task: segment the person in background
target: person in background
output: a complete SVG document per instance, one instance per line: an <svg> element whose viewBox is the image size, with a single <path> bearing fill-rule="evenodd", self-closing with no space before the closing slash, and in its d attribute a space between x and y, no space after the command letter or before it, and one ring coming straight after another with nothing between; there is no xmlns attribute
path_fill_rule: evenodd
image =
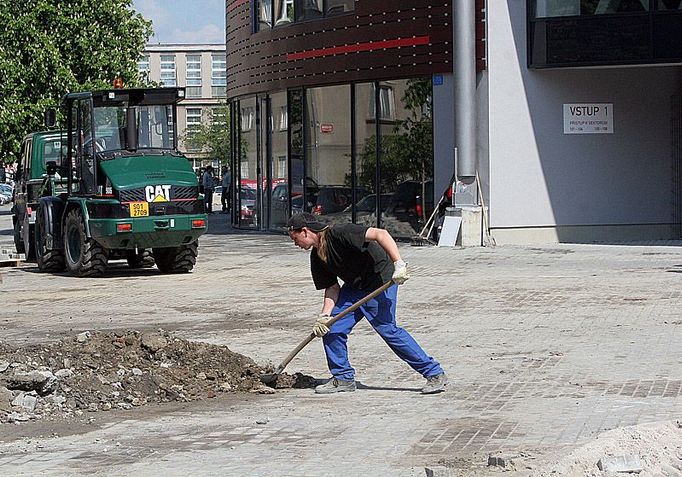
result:
<svg viewBox="0 0 682 477"><path fill-rule="evenodd" d="M229 169L225 166L222 171L222 187L221 196L222 212L225 213L231 208L230 206L231 194L230 196L231 181L231 177Z"/></svg>
<svg viewBox="0 0 682 477"><path fill-rule="evenodd" d="M214 188L215 187L214 178L213 167L210 165L208 165L202 177L202 183L204 190L204 196L205 208L207 213L212 213L212 204Z"/></svg>
<svg viewBox="0 0 682 477"><path fill-rule="evenodd" d="M308 213L300 213L291 217L287 223L289 236L297 246L305 250L311 250L310 257L311 274L315 287L324 291L322 311L313 327L314 336L322 337L328 365L332 376L328 383L316 387L314 392L321 394L356 391L355 372L348 359L347 338L354 326L365 316L371 325L395 354L426 379L422 394L433 394L445 391L448 380L439 363L427 354L407 331L396 324L397 286L403 284L409 277L405 263L402 259L396 243L387 230L355 224L342 224L328 225L319 221L316 216ZM328 327L327 322L330 316L335 316L390 280L393 285L357 310ZM342 287L338 282L339 278L344 282Z"/></svg>

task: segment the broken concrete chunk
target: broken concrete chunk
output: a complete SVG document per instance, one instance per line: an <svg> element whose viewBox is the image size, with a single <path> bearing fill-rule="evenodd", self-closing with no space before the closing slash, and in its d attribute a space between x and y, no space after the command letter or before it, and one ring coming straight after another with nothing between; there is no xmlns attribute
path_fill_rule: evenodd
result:
<svg viewBox="0 0 682 477"><path fill-rule="evenodd" d="M631 455L623 455L619 456L606 456L601 458L597 463L597 467L604 472L629 473L634 473L639 474L643 469L639 456Z"/></svg>
<svg viewBox="0 0 682 477"><path fill-rule="evenodd" d="M8 411L12 408L10 404L13 399L13 393L3 386L0 386L0 411Z"/></svg>
<svg viewBox="0 0 682 477"><path fill-rule="evenodd" d="M451 473L449 468L442 466L428 466L430 467L425 467L426 477L451 477Z"/></svg>
<svg viewBox="0 0 682 477"><path fill-rule="evenodd" d="M168 344L167 340L163 335L156 333L144 333L141 338L141 346L146 349L152 353L155 353L159 350L165 348Z"/></svg>
<svg viewBox="0 0 682 477"><path fill-rule="evenodd" d="M84 343L90 339L91 338L91 334L89 331L85 331L81 333L79 333L76 337L76 341L80 343Z"/></svg>
<svg viewBox="0 0 682 477"><path fill-rule="evenodd" d="M0 360L0 373L4 372L9 368L10 364L8 361Z"/></svg>
<svg viewBox="0 0 682 477"><path fill-rule="evenodd" d="M16 389L26 391L36 391L38 394L43 395L49 394L55 390L57 383L57 378L51 371L40 371L37 370L26 373L22 372L15 372L12 376L7 379L7 387L10 389Z"/></svg>
<svg viewBox="0 0 682 477"><path fill-rule="evenodd" d="M74 374L73 373L70 369L60 369L54 373L57 378L61 380L61 379L65 379L70 377Z"/></svg>
<svg viewBox="0 0 682 477"><path fill-rule="evenodd" d="M507 467L511 467L513 464L513 460L519 457L519 455L500 452L494 454L490 454L488 458L488 466Z"/></svg>
<svg viewBox="0 0 682 477"><path fill-rule="evenodd" d="M12 402L12 406L19 407L23 409L31 412L34 410L37 403L37 396L33 393L25 393L21 392Z"/></svg>

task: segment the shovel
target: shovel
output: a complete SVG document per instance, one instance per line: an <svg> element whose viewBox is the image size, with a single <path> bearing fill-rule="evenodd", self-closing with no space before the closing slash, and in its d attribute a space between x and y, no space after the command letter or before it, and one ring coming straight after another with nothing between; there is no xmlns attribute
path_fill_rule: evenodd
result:
<svg viewBox="0 0 682 477"><path fill-rule="evenodd" d="M299 343L297 347L292 350L275 370L271 373L263 374L260 379L264 384L271 385L275 384L279 375L283 372L284 369L293 358L317 336L311 332L304 340ZM393 281L391 280L335 316L328 319L326 323L327 327L329 328L340 319L353 312L363 305L383 292L393 285Z"/></svg>

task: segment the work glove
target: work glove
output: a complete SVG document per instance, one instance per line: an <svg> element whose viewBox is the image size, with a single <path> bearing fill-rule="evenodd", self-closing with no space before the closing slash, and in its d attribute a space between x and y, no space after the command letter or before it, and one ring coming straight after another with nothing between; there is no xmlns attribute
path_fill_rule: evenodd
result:
<svg viewBox="0 0 682 477"><path fill-rule="evenodd" d="M392 276L392 281L397 284L400 285L404 283L410 278L406 267L406 263L402 260L398 260L394 262L394 272Z"/></svg>
<svg viewBox="0 0 682 477"><path fill-rule="evenodd" d="M329 315L325 314L321 314L314 324L312 330L313 334L318 338L322 337L328 333L329 329L327 325L327 320L329 319Z"/></svg>

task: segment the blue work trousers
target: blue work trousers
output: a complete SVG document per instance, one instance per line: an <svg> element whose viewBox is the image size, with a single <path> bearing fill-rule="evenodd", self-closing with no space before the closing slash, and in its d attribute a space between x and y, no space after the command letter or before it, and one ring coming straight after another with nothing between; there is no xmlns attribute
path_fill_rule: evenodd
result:
<svg viewBox="0 0 682 477"><path fill-rule="evenodd" d="M397 285L393 285L384 292L335 323L323 338L324 345L328 366L333 376L341 380L354 380L355 369L351 367L348 357L347 338L352 329L365 316L374 329L383 339L395 354L424 377L434 376L444 372L437 361L427 355L408 332L396 324ZM337 315L367 295L368 291L357 290L345 285L341 289L332 316Z"/></svg>

